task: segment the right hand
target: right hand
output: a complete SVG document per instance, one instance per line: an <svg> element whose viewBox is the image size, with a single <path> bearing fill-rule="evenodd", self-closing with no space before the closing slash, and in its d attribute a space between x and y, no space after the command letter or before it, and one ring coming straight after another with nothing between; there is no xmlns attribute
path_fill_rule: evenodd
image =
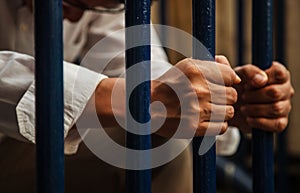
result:
<svg viewBox="0 0 300 193"><path fill-rule="evenodd" d="M232 69L229 64L228 60L224 57L216 57L216 62L196 60L188 58L181 61L156 80L152 81L152 85L151 92L152 102L159 101L164 104L167 112L166 115L160 109L152 108L151 112L152 122L158 119L166 118L165 122L161 128L156 133L159 135L166 137L171 137L174 133L181 119L185 119L186 123L188 123L185 132L191 132L195 133L195 136L204 136L207 131L209 135L216 135L224 133L227 129L228 125L228 120L234 116L234 111L233 104L235 104L237 100L237 92L232 86L240 83L240 79ZM199 120L193 120L190 115L197 114L199 115ZM174 88L179 91L180 96L171 89ZM182 108L187 109L188 115L185 115ZM192 100L192 96L196 96L196 101ZM179 98L184 99L182 102ZM213 121L210 117L214 117ZM178 73L180 71L183 73Z"/></svg>

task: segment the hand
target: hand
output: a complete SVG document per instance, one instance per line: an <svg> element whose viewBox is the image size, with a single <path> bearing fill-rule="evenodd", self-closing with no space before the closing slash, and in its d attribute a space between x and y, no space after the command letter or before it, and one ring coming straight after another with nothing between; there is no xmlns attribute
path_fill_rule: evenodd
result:
<svg viewBox="0 0 300 193"><path fill-rule="evenodd" d="M280 132L284 130L288 123L288 115L291 109L291 98L294 94L294 90L291 84L289 71L284 66L277 62L273 62L272 66L268 70L263 71L253 65L246 65L235 69L236 73L241 77L242 83L236 86L238 93L238 103L235 105L236 115L230 123L247 132L251 132L251 128L258 128L272 132Z"/></svg>
<svg viewBox="0 0 300 193"><path fill-rule="evenodd" d="M231 68L226 58L221 56L216 58L216 62L203 61L191 59L186 59L178 63L158 79L152 82L152 101L159 101L163 103L166 109L166 115L160 109L155 107L151 109L152 122L156 120L166 118L164 125L162 127L157 133L162 136L169 137L174 133L174 129L176 129L180 120L184 119L188 125L186 128L186 132L195 132L195 136L203 136L209 127L208 133L211 135L216 135L225 132L228 126L228 120L234 116L234 110L233 105L237 100L237 92L232 86L239 83L240 79ZM188 115L199 114L199 119L195 120ZM176 88L180 96L171 89ZM196 101L194 100L192 96L196 96ZM189 110L184 112L183 112L185 108ZM214 116L213 120L210 119Z"/></svg>
<svg viewBox="0 0 300 193"><path fill-rule="evenodd" d="M151 110L152 125L162 121L164 122L156 134L166 137L171 137L176 130L180 121L184 120L186 126L182 136L178 136L181 138L189 137L191 132L197 136L203 136L209 127L208 135L216 135L225 132L228 126L228 120L234 116L234 110L233 105L237 100L237 91L231 86L239 83L241 80L231 68L226 58L222 56L217 56L215 62L186 59L178 63L159 78L155 80L151 81L151 98L152 102L162 102L166 110L165 111L154 103L152 103ZM120 126L116 121L116 116L124 125L125 119L125 83L124 79L107 78L103 80L96 89L95 94L95 100L92 106L96 105L97 113L103 127L109 127ZM112 91L114 87L118 90L118 100L115 100L114 111L114 115L111 101L112 95ZM193 115L197 115L198 119L193 119ZM177 93L171 88L175 88L179 92Z"/></svg>

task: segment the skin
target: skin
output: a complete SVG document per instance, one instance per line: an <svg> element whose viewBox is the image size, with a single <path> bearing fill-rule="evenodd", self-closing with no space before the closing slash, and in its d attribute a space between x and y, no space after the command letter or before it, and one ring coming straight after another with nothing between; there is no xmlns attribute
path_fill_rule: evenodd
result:
<svg viewBox="0 0 300 193"><path fill-rule="evenodd" d="M78 9L77 7L66 5L68 4L63 3L63 16L66 20L67 19L72 22L76 22L79 21L82 16L84 12L82 9ZM79 0L80 2L89 7L93 7L100 6L108 8L114 8L121 4L120 3L118 0ZM33 0L24 0L24 1L31 11L32 11ZM76 3L76 0L70 0L68 1Z"/></svg>
<svg viewBox="0 0 300 193"><path fill-rule="evenodd" d="M247 65L235 69L236 73L244 80L241 85L236 86L239 96L238 102L235 106L237 113L236 117L232 120L232 124L238 126L247 132L251 131L251 128L262 128L267 131L274 132L280 132L284 130L288 123L288 116L291 109L291 99L293 96L295 91L291 84L290 75L289 71L281 64L277 62L273 62L272 66L264 72L252 65Z"/></svg>
<svg viewBox="0 0 300 193"><path fill-rule="evenodd" d="M164 104L167 110L167 116L160 109L152 108L151 111L152 123L162 119L166 118L165 123L157 133L162 136L169 137L173 135L174 131L169 128L176 128L181 119L185 119L187 126L186 133L195 132L197 136L203 136L207 130L210 123L210 129L207 134L214 135L226 132L228 126L228 122L234 115L234 104L237 100L237 92L232 86L240 83L240 79L229 65L216 62L201 61L188 58L181 61L159 78L151 82L151 102L158 101ZM125 79L119 79L118 83L116 78L109 78L102 81L96 90L95 97L95 103L99 118L104 127L118 126L112 114L112 108L111 104L112 92L113 87L116 86L119 98L125 98ZM199 114L199 120L193 119L193 116L181 116L181 105L178 99L178 95L171 88L176 88L181 91L179 94L185 101L185 108L189 109L189 113L194 114ZM124 112L125 105L123 100L116 100L115 115L118 119L125 121ZM212 102L211 95L218 95L220 90L224 90L227 94ZM222 76L222 81L216 81L218 77L215 69L218 68ZM196 95L198 104L190 98L192 94ZM213 112L216 116L215 120L210 121L210 118ZM178 75L178 69L183 73ZM190 82L185 81L186 76ZM204 74L212 74L205 77ZM221 115L224 111L224 116ZM180 137L185 138L185 136Z"/></svg>
<svg viewBox="0 0 300 193"><path fill-rule="evenodd" d="M273 62L272 66L268 69L264 71L259 69L251 64L232 69L226 57L222 56L216 56L215 68L209 61L203 61L191 59L187 59L183 60L178 63L158 79L151 81L151 98L152 102L159 101L163 103L167 110L166 120L162 127L156 133L165 137L170 137L175 132L169 128L176 128L181 118L185 118L190 126L185 132L195 131L196 136L202 136L208 130L208 123L211 126L208 132L212 135L221 134L227 130L228 125L236 126L244 131L249 132L253 127L272 132L280 132L284 130L288 123L288 115L291 110L291 99L294 94L294 90L291 84L289 71L282 65L277 62ZM125 79L107 78L102 81L97 87L93 98L87 106L86 110L92 113L95 106L101 124L105 127L119 126L114 116L125 122L125 105L123 100L118 100L114 107L115 112L113 114L111 102L112 90L116 85L118 89L118 97L125 98ZM199 114L199 120L195 120L189 119L189 116L183 117L180 116L180 104L177 95L166 84L184 89L183 95L191 112ZM64 17L74 22L78 21L83 15L83 11L72 6L64 5ZM89 6L94 6L115 7L120 3L116 0L80 0ZM160 110L153 108L151 111L151 116L154 121L164 116ZM175 69L180 70L189 79L190 84L182 85L184 76L178 76ZM196 93L198 102L197 105L189 101L189 93ZM211 95L216 96L220 90L224 90L227 95L222 95L213 102L211 100ZM216 115L222 114L219 112L225 112L225 116L219 119L214 120L210 120L212 113ZM217 68L221 74L223 81L217 81L217 72ZM32 0L25 0L28 6L32 7Z"/></svg>
<svg viewBox="0 0 300 193"><path fill-rule="evenodd" d="M284 130L288 122L288 115L291 110L291 99L294 94L294 90L291 84L289 71L281 64L274 62L270 68L264 71L251 64L236 68L232 70L225 56L216 56L217 65L224 79L225 86L216 84L220 88L209 90L207 85L212 83L209 81L215 79L213 72L207 81L203 78L203 74L207 74L214 71L211 67L210 62L190 59L186 59L176 64L174 68L180 69L189 79L192 85L182 85L183 89L187 87L191 88L191 92L196 92L198 97L199 106L195 108L193 104L189 104L194 113L200 113L200 120L196 121L198 125L194 125L195 120L191 120L191 128L196 128L196 136L203 136L208 127L208 122L213 125L208 132L213 135L224 133L227 129L228 125L236 126L246 132L250 132L252 128L259 128L266 131L275 132L280 132ZM166 121L157 134L166 137L171 136L175 132L167 128L176 128L180 118L178 110L180 106L177 96L163 83L174 84L179 87L180 78L173 76L172 68L157 80L152 81L152 102L156 100L161 101L168 110ZM111 109L109 96L106 100L99 100L111 95L111 88L115 85L116 79L109 78L101 82L97 89L96 96L96 105L101 123L105 126L116 126L117 124L114 120ZM211 114L211 106L216 104L211 103L210 97L213 92L225 88L226 92L225 102L218 104L219 112L226 110L225 120L216 120L213 122L209 122L209 118ZM117 112L117 117L124 120L124 109ZM159 113L152 110L151 113L152 119L159 117ZM121 93L125 97L124 87L125 82ZM201 68L195 68L196 63ZM121 106L126 106L123 102Z"/></svg>

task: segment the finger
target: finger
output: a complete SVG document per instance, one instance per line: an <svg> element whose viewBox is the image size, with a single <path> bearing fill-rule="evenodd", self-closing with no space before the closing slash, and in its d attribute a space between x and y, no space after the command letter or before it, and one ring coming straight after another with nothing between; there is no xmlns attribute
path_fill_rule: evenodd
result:
<svg viewBox="0 0 300 193"><path fill-rule="evenodd" d="M222 75L222 76L224 83L225 86L231 86L237 84L239 84L241 81L241 79L230 66L224 65L219 63L215 63L217 64L216 69L220 70L219 71Z"/></svg>
<svg viewBox="0 0 300 193"><path fill-rule="evenodd" d="M210 94L210 99L209 99L211 103L223 105L227 104L228 105L232 105L236 103L237 101L238 95L236 90L232 87L227 87L211 83L209 83L208 86L209 86Z"/></svg>
<svg viewBox="0 0 300 193"><path fill-rule="evenodd" d="M207 80L210 82L221 85L230 86L235 85L233 84L238 84L242 81L230 66L210 61L205 61L189 59L188 61L192 63L198 68L197 72L198 76L202 76ZM196 73L193 74L196 75Z"/></svg>
<svg viewBox="0 0 300 193"><path fill-rule="evenodd" d="M226 59L228 58L222 55L216 55L215 57L215 61L219 63L224 64L228 66L230 66L230 63L228 59Z"/></svg>
<svg viewBox="0 0 300 193"><path fill-rule="evenodd" d="M206 78L208 80L213 83L225 86L231 86L237 84L238 84L242 81L241 80L240 78L230 66L215 62L214 64L210 65L208 69L205 72L204 70L204 75Z"/></svg>
<svg viewBox="0 0 300 193"><path fill-rule="evenodd" d="M228 128L228 123L226 122L212 122L207 121L200 123L198 129L196 131L195 136L202 136L206 135L210 136L214 136L225 133Z"/></svg>
<svg viewBox="0 0 300 193"><path fill-rule="evenodd" d="M277 62L273 62L272 66L268 69L265 71L268 77L268 84L279 84L287 82L290 78L290 74L288 70L281 64Z"/></svg>
<svg viewBox="0 0 300 193"><path fill-rule="evenodd" d="M279 118L275 119L263 118L252 118L248 117L247 116L246 121L249 125L250 126L254 128L260 129L271 132L282 132L286 127L288 123L288 118L286 117Z"/></svg>
<svg viewBox="0 0 300 193"><path fill-rule="evenodd" d="M218 122L223 122L232 119L234 115L234 110L233 106L225 105L221 105L211 104L211 103L201 107L201 104L200 107L200 120Z"/></svg>
<svg viewBox="0 0 300 193"><path fill-rule="evenodd" d="M238 67L235 68L236 73L239 75L242 80L242 84L246 86L244 87L248 89L255 88L260 88L266 85L268 80L268 76L267 75L264 71L253 65L249 64L247 65L246 65Z"/></svg>
<svg viewBox="0 0 300 193"><path fill-rule="evenodd" d="M256 90L246 91L242 94L242 99L245 103L250 104L255 104L270 103L282 100L285 100L290 98L292 93L291 92L291 88L289 83L288 82L284 84L274 85L270 85L265 87L261 89Z"/></svg>
<svg viewBox="0 0 300 193"><path fill-rule="evenodd" d="M269 104L254 104L242 106L240 109L243 114L243 115L255 118L259 117L270 118L275 118L284 117L288 116L289 112L290 112L291 108L290 100L286 100L284 101L280 101L275 103Z"/></svg>

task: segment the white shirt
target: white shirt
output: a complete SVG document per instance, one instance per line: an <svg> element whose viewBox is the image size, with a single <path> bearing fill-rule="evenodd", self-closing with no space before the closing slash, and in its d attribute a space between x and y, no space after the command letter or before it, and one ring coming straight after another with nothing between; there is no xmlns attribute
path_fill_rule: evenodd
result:
<svg viewBox="0 0 300 193"><path fill-rule="evenodd" d="M28 8L22 5L22 0L4 0L0 2L0 32L0 50L8 50L0 52L0 132L15 139L34 142L35 140L35 116L34 71L34 56L33 31L33 17ZM66 137L70 129L79 117L100 81L109 76L117 76L124 72L124 55L118 56L114 65L111 65L101 74L92 71L64 61L64 132ZM74 62L77 58L82 58L86 53L96 42L114 31L124 27L124 14L118 14L114 15L98 14L90 12L86 12L77 24L64 20L64 57L66 61ZM157 77L162 74L172 66L165 61L163 66L158 66L152 65L152 78ZM107 48L107 54L116 47L125 47L124 35L111 40L111 44ZM75 153L80 140L66 140L65 147L65 153ZM159 58L160 60L167 61L167 57L161 47L152 47L152 54L153 58ZM235 151L237 144L227 146L222 144L223 153ZM229 137L230 141L236 143L236 130ZM156 42L159 40L155 31L152 35L152 40ZM102 53L94 57L106 57L106 53ZM81 74L77 76L79 69ZM76 87L76 93L72 88ZM219 145L222 141L223 140L219 140Z"/></svg>
<svg viewBox="0 0 300 193"><path fill-rule="evenodd" d="M33 82L34 78L34 58L28 55L34 55L34 30L33 16L27 7L19 0L5 0L0 2L0 30L5 33L0 33L0 50L12 50L10 51L0 51L0 130L1 133L19 140L35 142L35 132L34 128L35 120L35 86ZM77 24L64 20L64 58L68 61L75 61L78 57L82 58L87 51L98 41L112 32L124 28L124 14L109 15L86 12ZM81 114L99 82L107 76L92 71L70 63L64 62L64 129L65 137ZM114 64L105 69L104 73L113 76L118 76L124 72L124 56L122 55L117 57ZM109 47L107 47L107 53L111 51L116 47L125 47L124 35L112 39ZM152 77L157 77L171 67L166 61L163 66L156 66L152 67ZM152 49L152 54L156 57L162 60L167 61L167 57L161 48L156 47ZM155 41L159 41L155 32L152 37ZM105 57L106 53L101 53L96 57ZM72 140L66 140L71 144L73 144ZM80 76L77 75L80 69ZM72 89L76 87L76 92Z"/></svg>

